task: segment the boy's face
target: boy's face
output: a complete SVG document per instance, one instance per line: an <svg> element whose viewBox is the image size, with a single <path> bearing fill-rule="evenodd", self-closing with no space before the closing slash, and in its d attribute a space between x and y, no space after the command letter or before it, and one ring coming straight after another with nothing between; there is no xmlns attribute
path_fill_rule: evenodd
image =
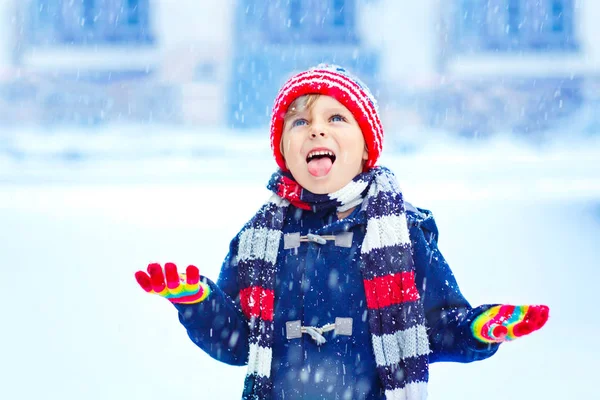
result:
<svg viewBox="0 0 600 400"><path fill-rule="evenodd" d="M325 194L332 193L342 188L356 176L362 172L363 165L368 156L363 136L358 124L350 111L333 97L321 95L316 100L310 109L305 109L290 118L286 117L282 137L282 150L287 167L300 185L311 192L317 194Z"/></svg>

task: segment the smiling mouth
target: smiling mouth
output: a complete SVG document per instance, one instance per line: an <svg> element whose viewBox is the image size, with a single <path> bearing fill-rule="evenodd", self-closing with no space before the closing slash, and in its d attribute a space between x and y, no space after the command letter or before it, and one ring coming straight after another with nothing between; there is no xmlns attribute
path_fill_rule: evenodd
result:
<svg viewBox="0 0 600 400"><path fill-rule="evenodd" d="M328 150L318 150L316 151L311 151L307 156L306 160L310 174L316 177L322 177L327 175L330 171L336 159L335 155L332 151Z"/></svg>
<svg viewBox="0 0 600 400"><path fill-rule="evenodd" d="M324 158L328 158L330 159L332 163L334 163L336 158L335 154L331 151L325 150L327 151L314 151L309 153L306 159L307 164L308 163L313 160L318 160Z"/></svg>

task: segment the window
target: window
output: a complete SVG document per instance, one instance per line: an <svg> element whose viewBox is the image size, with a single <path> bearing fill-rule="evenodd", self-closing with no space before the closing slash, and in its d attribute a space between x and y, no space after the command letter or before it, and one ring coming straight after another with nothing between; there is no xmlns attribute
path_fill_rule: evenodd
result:
<svg viewBox="0 0 600 400"><path fill-rule="evenodd" d="M346 24L346 19L345 0L333 0L333 25L337 27L342 27Z"/></svg>
<svg viewBox="0 0 600 400"><path fill-rule="evenodd" d="M28 38L30 43L34 45L81 44L100 44L151 43L153 39L150 28L149 0L31 0L29 11L29 22Z"/></svg>
<svg viewBox="0 0 600 400"><path fill-rule="evenodd" d="M564 6L562 1L555 1L550 2L552 3L551 24L552 30L555 32L560 32L564 31Z"/></svg>
<svg viewBox="0 0 600 400"><path fill-rule="evenodd" d="M267 17L262 19L262 29L267 35L268 40L275 43L290 43L353 43L357 42L356 28L354 23L355 17L356 0L287 0L289 1L265 2L266 12Z"/></svg>
<svg viewBox="0 0 600 400"><path fill-rule="evenodd" d="M93 29L94 25L96 21L95 0L83 0L82 6L82 10L81 25L86 29Z"/></svg>
<svg viewBox="0 0 600 400"><path fill-rule="evenodd" d="M60 8L60 2L57 0L50 0L42 2L38 2L32 5L30 15L30 28L32 40L37 42L41 42L48 39L48 32L52 32L54 30L59 18Z"/></svg>
<svg viewBox="0 0 600 400"><path fill-rule="evenodd" d="M520 11L520 0L508 0L507 13L507 18L506 31L508 35L513 37L518 36L520 30L521 20L522 19Z"/></svg>
<svg viewBox="0 0 600 400"><path fill-rule="evenodd" d="M129 25L138 25L140 22L140 11L139 0L127 0L126 5L125 12L126 10L127 21Z"/></svg>
<svg viewBox="0 0 600 400"><path fill-rule="evenodd" d="M453 27L454 49L459 52L506 51L565 51L577 49L577 44L574 34L574 0L457 0L457 4Z"/></svg>
<svg viewBox="0 0 600 400"><path fill-rule="evenodd" d="M296 30L300 28L302 23L302 0L289 0L289 27Z"/></svg>

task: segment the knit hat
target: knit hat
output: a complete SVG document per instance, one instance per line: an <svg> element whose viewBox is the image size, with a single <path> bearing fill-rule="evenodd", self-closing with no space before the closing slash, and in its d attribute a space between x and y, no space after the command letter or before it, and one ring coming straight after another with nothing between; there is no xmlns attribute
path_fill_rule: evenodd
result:
<svg viewBox="0 0 600 400"><path fill-rule="evenodd" d="M300 96L311 94L319 94L333 97L342 104L352 113L362 132L368 151L368 159L365 164L365 170L374 167L382 150L383 134L383 129L379 118L377 102L367 86L356 77L352 75L343 68L335 65L320 64L317 66L293 76L283 85L276 98L273 108L271 123L271 146L277 164L284 171L288 171L280 147L284 124L284 118L291 103Z"/></svg>

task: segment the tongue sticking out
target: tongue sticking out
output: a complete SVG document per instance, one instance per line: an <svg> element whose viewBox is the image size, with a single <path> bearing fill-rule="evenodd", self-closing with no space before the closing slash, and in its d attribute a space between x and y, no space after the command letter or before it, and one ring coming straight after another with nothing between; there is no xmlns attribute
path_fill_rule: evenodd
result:
<svg viewBox="0 0 600 400"><path fill-rule="evenodd" d="M328 157L322 157L320 158L316 158L309 161L308 165L308 169L311 174L316 177L321 177L327 175L330 171L332 167L333 161Z"/></svg>

